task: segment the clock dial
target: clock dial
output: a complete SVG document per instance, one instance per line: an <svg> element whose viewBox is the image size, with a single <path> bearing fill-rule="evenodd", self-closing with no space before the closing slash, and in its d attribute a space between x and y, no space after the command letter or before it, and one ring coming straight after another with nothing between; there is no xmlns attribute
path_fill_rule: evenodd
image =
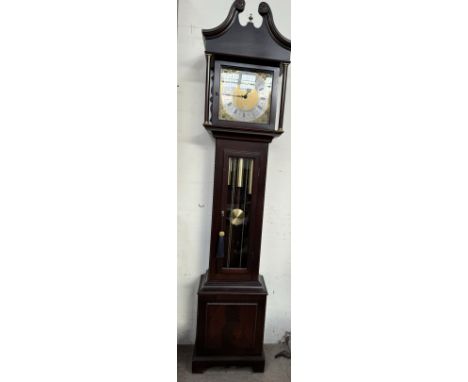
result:
<svg viewBox="0 0 468 382"><path fill-rule="evenodd" d="M220 73L220 87L219 120L236 121L263 124L268 124L270 119L270 110L273 73L262 71L245 70L229 67L222 67Z"/></svg>

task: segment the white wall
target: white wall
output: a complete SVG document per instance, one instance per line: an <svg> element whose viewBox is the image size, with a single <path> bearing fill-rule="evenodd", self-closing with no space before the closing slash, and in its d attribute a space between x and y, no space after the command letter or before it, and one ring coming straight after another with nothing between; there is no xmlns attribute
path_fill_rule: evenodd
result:
<svg viewBox="0 0 468 382"><path fill-rule="evenodd" d="M178 343L193 343L195 339L197 289L200 275L206 271L208 264L213 188L214 162L214 140L203 126L205 62L201 29L217 26L226 18L232 0L180 0L178 19L178 292ZM265 336L265 343L277 342L290 327L290 140L290 97L288 88L284 125L285 133L270 144L268 164L260 271L264 275L268 290ZM290 2L282 0L269 0L278 30L284 35L290 37ZM249 13L253 14L255 26L259 26L261 18L257 11L260 1L246 1L246 8L239 19L243 25L247 22Z"/></svg>

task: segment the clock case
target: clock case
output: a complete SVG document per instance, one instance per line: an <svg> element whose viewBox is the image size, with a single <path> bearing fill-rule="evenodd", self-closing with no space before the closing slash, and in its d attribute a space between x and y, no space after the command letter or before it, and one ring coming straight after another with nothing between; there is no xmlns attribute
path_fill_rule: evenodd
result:
<svg viewBox="0 0 468 382"><path fill-rule="evenodd" d="M288 66L290 61L291 42L279 33L274 23L270 7L264 2L260 3L258 10L263 19L261 27L257 29L250 21L245 27L240 24L237 16L244 10L245 1L237 0L232 3L228 16L217 28L202 30L205 46L206 64L204 126L215 138L216 145L212 221L209 261L209 268L205 274L201 275L198 290L197 329L192 364L192 372L199 373L212 366L251 366L255 372L263 372L265 365L263 345L267 291L264 279L259 273L264 201L269 142L283 133L283 120ZM213 89L219 89L219 69L222 65L253 69L274 71L270 124L266 126L243 122L220 121L217 117L219 101ZM219 233L225 231L229 211L234 206L227 204L231 181L231 189L235 188L232 184L234 177L230 177L231 162L241 158L254 164L244 175L249 177L249 203L248 228L249 245L246 251L247 261L241 267L226 267L224 246L229 245Z"/></svg>

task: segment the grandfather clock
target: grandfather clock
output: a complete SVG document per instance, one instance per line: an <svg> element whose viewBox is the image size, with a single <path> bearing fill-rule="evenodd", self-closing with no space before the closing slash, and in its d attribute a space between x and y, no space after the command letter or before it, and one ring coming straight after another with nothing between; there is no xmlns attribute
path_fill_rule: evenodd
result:
<svg viewBox="0 0 468 382"><path fill-rule="evenodd" d="M211 366L251 366L255 372L263 372L265 363L263 343L267 289L263 278L259 273L265 186L269 142L283 133L283 120L288 66L290 62L291 41L280 34L274 23L272 13L267 3L262 2L257 10L264 20L260 28L254 27L251 16L246 26L241 26L238 16L245 8L245 0L235 0L226 18L217 28L202 30L205 45L206 65L206 80L204 126L215 138L216 146L212 221L209 269L201 277L198 292L198 308L196 340L192 362L192 371L198 373Z"/></svg>

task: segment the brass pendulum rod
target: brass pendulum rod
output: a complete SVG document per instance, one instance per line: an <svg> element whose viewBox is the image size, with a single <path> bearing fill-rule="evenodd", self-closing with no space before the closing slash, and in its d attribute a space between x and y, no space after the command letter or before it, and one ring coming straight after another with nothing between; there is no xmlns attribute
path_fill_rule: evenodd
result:
<svg viewBox="0 0 468 382"><path fill-rule="evenodd" d="M233 178L233 182L234 186L233 186L235 197L235 204L232 204L231 217L230 215L231 220L231 224L235 226L242 224L244 213L241 208L241 190L243 186L244 180L245 179L243 174L244 160L243 158L237 158L237 164L236 168L237 170L235 175Z"/></svg>
<svg viewBox="0 0 468 382"><path fill-rule="evenodd" d="M244 188L244 195L243 206L244 216L242 224L241 241L240 249L239 266L241 269L242 265L243 243L244 241L244 231L246 227L246 211L247 193L249 186L249 185L247 181L248 179L250 183L250 176L251 164L252 160L248 160L246 168L246 174L243 186Z"/></svg>
<svg viewBox="0 0 468 382"><path fill-rule="evenodd" d="M231 216L234 203L235 185L234 187L236 177L237 161L237 159L233 158L229 158L229 163L231 166L230 171L228 171L228 184L231 185L231 195L230 214ZM228 245L227 264L228 269L230 266L230 260L232 240L232 222L230 218L229 231ZM231 178L231 174L232 176L232 181Z"/></svg>
<svg viewBox="0 0 468 382"><path fill-rule="evenodd" d="M237 206L236 210L237 220L236 225L243 225L245 216L243 210L239 207L241 207L241 203L243 180L244 179L243 174L243 168L244 162L243 158L239 158L238 161L237 185L236 196L236 206ZM239 259L241 258L242 254L243 227L242 226L241 235L241 245L239 249ZM236 266L239 267L239 265Z"/></svg>

